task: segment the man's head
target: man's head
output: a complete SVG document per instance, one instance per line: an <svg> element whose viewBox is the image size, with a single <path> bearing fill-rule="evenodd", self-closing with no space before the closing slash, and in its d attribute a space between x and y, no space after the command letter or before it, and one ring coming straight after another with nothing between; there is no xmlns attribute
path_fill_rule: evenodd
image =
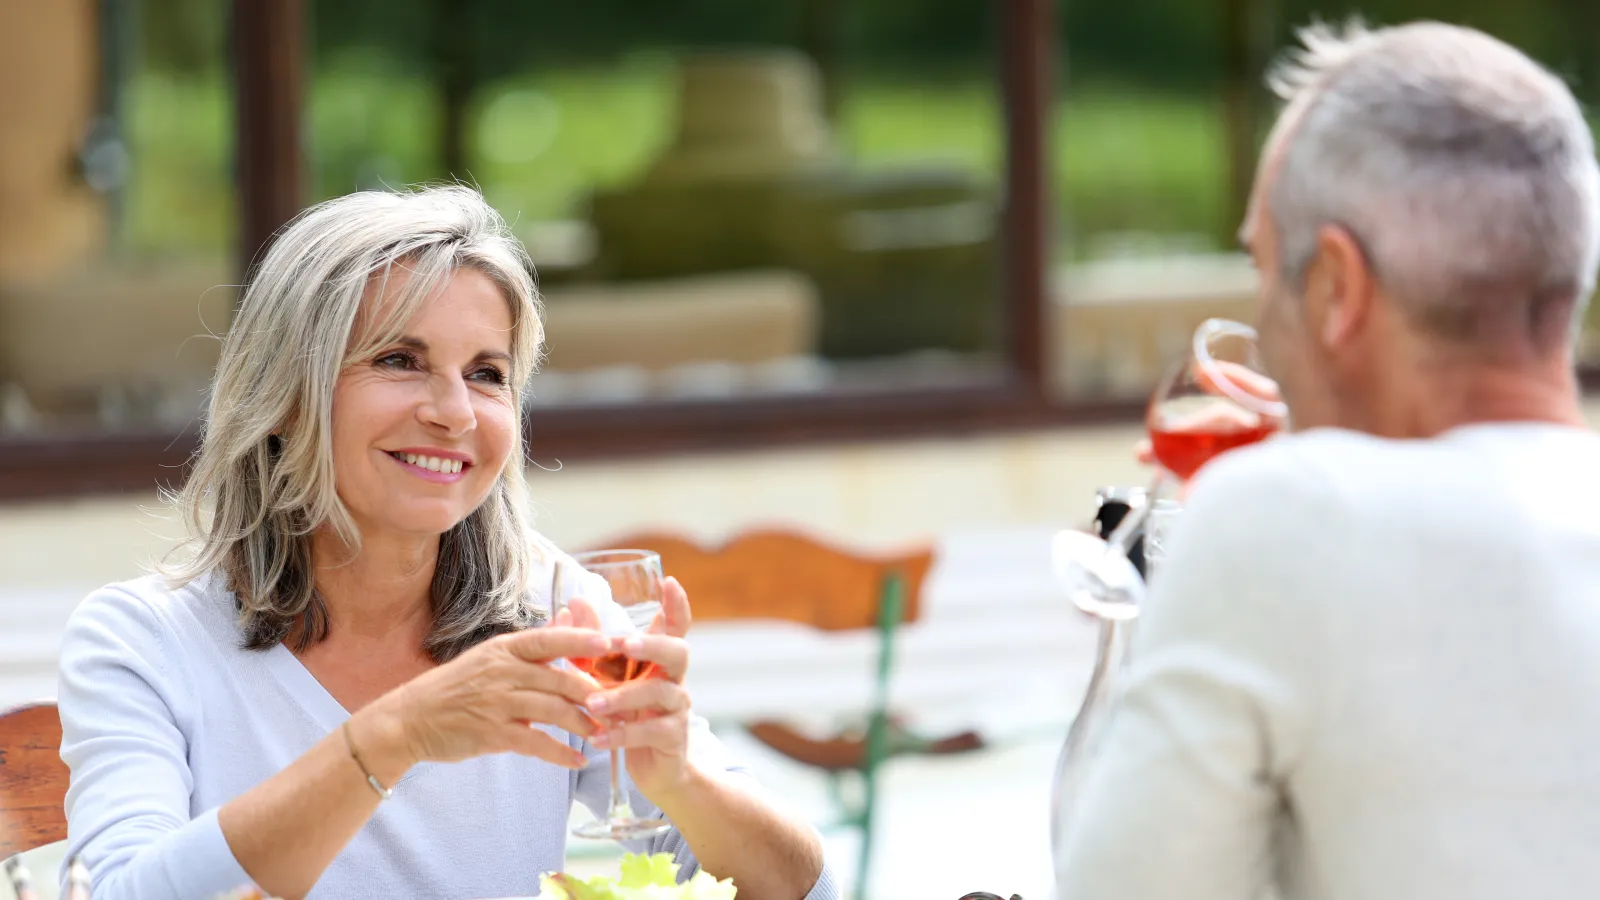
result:
<svg viewBox="0 0 1600 900"><path fill-rule="evenodd" d="M1563 83L1517 50L1478 31L1436 23L1419 23L1381 30L1312 28L1301 32L1303 46L1274 71L1269 82L1288 103L1266 146L1242 237L1255 259L1264 285L1261 328L1268 367L1280 381L1298 426L1339 425L1386 433L1398 431L1394 400L1428 380L1453 384L1506 373L1570 392L1571 345L1600 260L1600 178L1592 138L1575 99Z"/></svg>

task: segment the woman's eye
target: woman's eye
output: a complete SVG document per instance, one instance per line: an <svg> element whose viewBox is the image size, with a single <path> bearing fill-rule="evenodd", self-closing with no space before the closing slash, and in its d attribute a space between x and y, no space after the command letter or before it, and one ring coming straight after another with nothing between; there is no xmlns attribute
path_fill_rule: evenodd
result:
<svg viewBox="0 0 1600 900"><path fill-rule="evenodd" d="M496 385L504 385L507 381L507 377L504 372L494 366L489 366L475 371L470 377L483 382Z"/></svg>
<svg viewBox="0 0 1600 900"><path fill-rule="evenodd" d="M416 359L410 353L397 352L383 355L375 359L373 365L382 368L412 369L416 367Z"/></svg>

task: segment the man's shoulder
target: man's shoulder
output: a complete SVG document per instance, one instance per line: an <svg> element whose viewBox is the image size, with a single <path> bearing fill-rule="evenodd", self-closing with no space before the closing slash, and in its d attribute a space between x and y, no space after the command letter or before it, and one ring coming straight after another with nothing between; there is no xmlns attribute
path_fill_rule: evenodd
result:
<svg viewBox="0 0 1600 900"><path fill-rule="evenodd" d="M1458 429L1431 439L1392 439L1344 429L1323 428L1285 436L1231 452L1206 466L1194 483L1191 501L1220 495L1234 509L1260 504L1276 507L1318 507L1327 513L1341 512L1370 525L1394 520L1413 521L1420 508L1478 506L1491 507L1505 499L1502 495L1546 479L1568 484L1592 471L1589 459L1600 440L1585 430L1544 426L1489 424L1473 429Z"/></svg>
<svg viewBox="0 0 1600 900"><path fill-rule="evenodd" d="M1341 497L1364 506L1373 496L1392 495L1397 485L1415 485L1421 478L1433 483L1449 477L1463 457L1463 448L1441 440L1396 440L1345 429L1319 428L1278 438L1228 453L1205 467L1195 482L1195 493L1223 488L1231 492L1308 499Z"/></svg>
<svg viewBox="0 0 1600 900"><path fill-rule="evenodd" d="M1330 546L1371 539L1412 520L1405 511L1417 502L1416 490L1428 469L1429 450L1418 442L1391 441L1353 432L1327 429L1289 435L1229 453L1204 467L1185 503L1183 532L1222 558L1245 554L1239 563L1257 567L1270 558L1286 564L1325 552Z"/></svg>
<svg viewBox="0 0 1600 900"><path fill-rule="evenodd" d="M1260 503L1276 507L1289 502L1324 504L1349 487L1347 476L1352 468L1372 472L1387 467L1389 448L1376 439L1353 432L1321 429L1304 433L1289 435L1228 453L1207 465L1195 480L1189 507L1212 505L1214 497L1232 507Z"/></svg>

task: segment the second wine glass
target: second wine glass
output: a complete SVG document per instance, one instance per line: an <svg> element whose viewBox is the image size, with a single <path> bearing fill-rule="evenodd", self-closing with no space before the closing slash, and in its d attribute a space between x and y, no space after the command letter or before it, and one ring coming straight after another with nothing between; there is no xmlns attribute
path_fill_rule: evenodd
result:
<svg viewBox="0 0 1600 900"><path fill-rule="evenodd" d="M1278 397L1275 383L1264 372L1257 346L1257 333L1250 326L1229 320L1208 319L1196 331L1186 356L1175 364L1150 397L1146 420L1152 451L1159 468L1154 480L1117 526L1094 551L1087 545L1073 547L1070 556L1057 547L1058 567L1076 570L1067 579L1085 587L1074 595L1079 606L1097 618L1132 618L1136 613L1127 607L1138 595L1106 576L1121 572L1120 562L1143 530L1151 505L1173 477L1186 482L1206 463L1226 451L1265 439L1283 425L1288 410Z"/></svg>
<svg viewBox="0 0 1600 900"><path fill-rule="evenodd" d="M1209 319L1196 330L1187 358L1175 364L1153 393L1147 413L1147 424L1153 455L1162 468L1184 482L1191 478L1210 460L1231 449L1261 441L1278 430L1287 414L1287 407L1278 398L1275 384L1264 372L1258 348L1258 333L1247 324L1221 319Z"/></svg>
<svg viewBox="0 0 1600 900"><path fill-rule="evenodd" d="M576 554L573 558L582 568L605 579L610 588L612 598L627 614L633 630L644 631L661 612L662 569L659 555L648 550L618 549ZM650 836L667 831L671 825L663 818L640 818L633 812L627 793L620 784L625 751L613 748L610 752L610 798L607 815L602 819L581 823L573 828L573 834L583 838L625 840ZM595 678L602 688L609 689L631 681L650 677L657 670L654 663L633 659L620 651L595 658L572 658L570 663Z"/></svg>

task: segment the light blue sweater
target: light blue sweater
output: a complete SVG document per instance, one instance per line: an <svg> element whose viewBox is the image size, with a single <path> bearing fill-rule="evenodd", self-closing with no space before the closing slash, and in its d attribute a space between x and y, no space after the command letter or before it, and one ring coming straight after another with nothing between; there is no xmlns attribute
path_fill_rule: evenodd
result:
<svg viewBox="0 0 1600 900"><path fill-rule="evenodd" d="M217 822L217 808L286 767L349 716L285 646L259 651L242 650L231 596L213 576L174 592L152 577L109 586L89 596L72 615L62 646L59 704L64 734L62 756L73 772L67 802L70 853L79 854L91 871L95 900L203 900L251 881L232 853ZM339 854L310 893L311 898L498 898L536 895L540 872L562 869L569 809L574 799L603 814L609 786L608 755L563 732L547 729L583 751L592 763L577 774L536 759L506 753L452 764L422 763L394 785L394 794ZM696 721L690 749L697 766L734 771L702 720ZM631 850L674 853L686 878L699 866L675 829ZM838 895L831 871L825 867L810 900L832 900ZM575 589L591 600L605 593L602 579ZM632 803L641 816L660 813L635 791Z"/></svg>

